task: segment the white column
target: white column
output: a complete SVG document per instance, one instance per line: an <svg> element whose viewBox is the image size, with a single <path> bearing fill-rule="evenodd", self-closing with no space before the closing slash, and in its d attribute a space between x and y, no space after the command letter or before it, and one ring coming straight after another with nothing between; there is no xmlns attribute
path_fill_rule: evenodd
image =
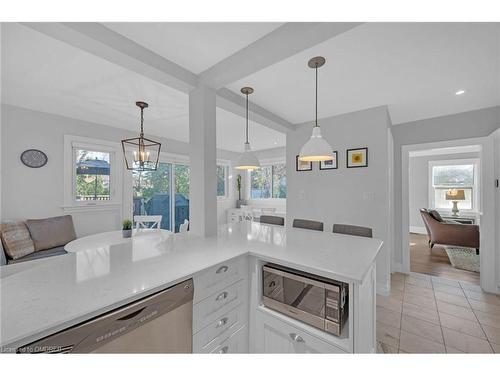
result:
<svg viewBox="0 0 500 375"><path fill-rule="evenodd" d="M214 90L205 86L200 86L189 93L189 120L190 150L190 232L199 235L208 236L216 234L217 230L216 162L216 95Z"/></svg>

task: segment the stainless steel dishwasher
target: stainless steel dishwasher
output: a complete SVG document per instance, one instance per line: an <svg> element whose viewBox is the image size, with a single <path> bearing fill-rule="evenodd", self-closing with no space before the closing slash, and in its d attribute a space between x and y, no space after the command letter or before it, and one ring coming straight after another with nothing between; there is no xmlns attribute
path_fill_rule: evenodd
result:
<svg viewBox="0 0 500 375"><path fill-rule="evenodd" d="M192 353L192 347L193 279L190 279L174 286L112 311L17 349L17 353Z"/></svg>

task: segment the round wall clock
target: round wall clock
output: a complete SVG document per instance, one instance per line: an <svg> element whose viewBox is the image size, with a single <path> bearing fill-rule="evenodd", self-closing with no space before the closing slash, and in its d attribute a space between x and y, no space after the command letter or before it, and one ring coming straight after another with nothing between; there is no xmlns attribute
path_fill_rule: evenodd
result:
<svg viewBox="0 0 500 375"><path fill-rule="evenodd" d="M47 155L43 152L39 150L35 149L30 149L26 150L22 153L20 158L23 164L31 168L38 168L42 167L47 164L48 159Z"/></svg>

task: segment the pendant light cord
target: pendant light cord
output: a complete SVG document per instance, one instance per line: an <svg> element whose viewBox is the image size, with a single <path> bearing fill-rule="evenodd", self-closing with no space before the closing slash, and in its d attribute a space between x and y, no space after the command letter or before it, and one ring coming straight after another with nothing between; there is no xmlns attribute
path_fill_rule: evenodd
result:
<svg viewBox="0 0 500 375"><path fill-rule="evenodd" d="M246 140L245 144L249 144L248 137L248 105L248 91L246 94Z"/></svg>
<svg viewBox="0 0 500 375"><path fill-rule="evenodd" d="M318 63L316 63L315 66L315 127L318 127Z"/></svg>

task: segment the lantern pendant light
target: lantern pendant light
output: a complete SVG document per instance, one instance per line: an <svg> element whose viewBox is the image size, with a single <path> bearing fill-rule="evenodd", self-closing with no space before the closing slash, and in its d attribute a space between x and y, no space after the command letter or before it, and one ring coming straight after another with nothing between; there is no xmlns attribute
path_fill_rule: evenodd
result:
<svg viewBox="0 0 500 375"><path fill-rule="evenodd" d="M161 143L148 139L144 137L144 119L143 112L145 108L148 108L148 103L139 101L135 104L140 108L141 114L140 134L139 137L121 140L127 170L142 171L156 171L157 169L161 146Z"/></svg>
<svg viewBox="0 0 500 375"><path fill-rule="evenodd" d="M246 97L246 140L244 146L244 151L238 160L237 165L236 163L235 169L244 170L254 170L260 168L260 164L257 158L251 150L250 144L248 138L248 116L249 118L248 111L248 95L254 92L253 88L249 87L242 87L241 91Z"/></svg>
<svg viewBox="0 0 500 375"><path fill-rule="evenodd" d="M315 74L316 78L315 83L315 125L314 125L311 138L304 144L299 153L299 160L308 162L333 160L333 156L332 147L322 137L320 128L318 124L318 68L324 65L326 61L324 57L318 56L309 60L308 65L311 68L315 69Z"/></svg>

